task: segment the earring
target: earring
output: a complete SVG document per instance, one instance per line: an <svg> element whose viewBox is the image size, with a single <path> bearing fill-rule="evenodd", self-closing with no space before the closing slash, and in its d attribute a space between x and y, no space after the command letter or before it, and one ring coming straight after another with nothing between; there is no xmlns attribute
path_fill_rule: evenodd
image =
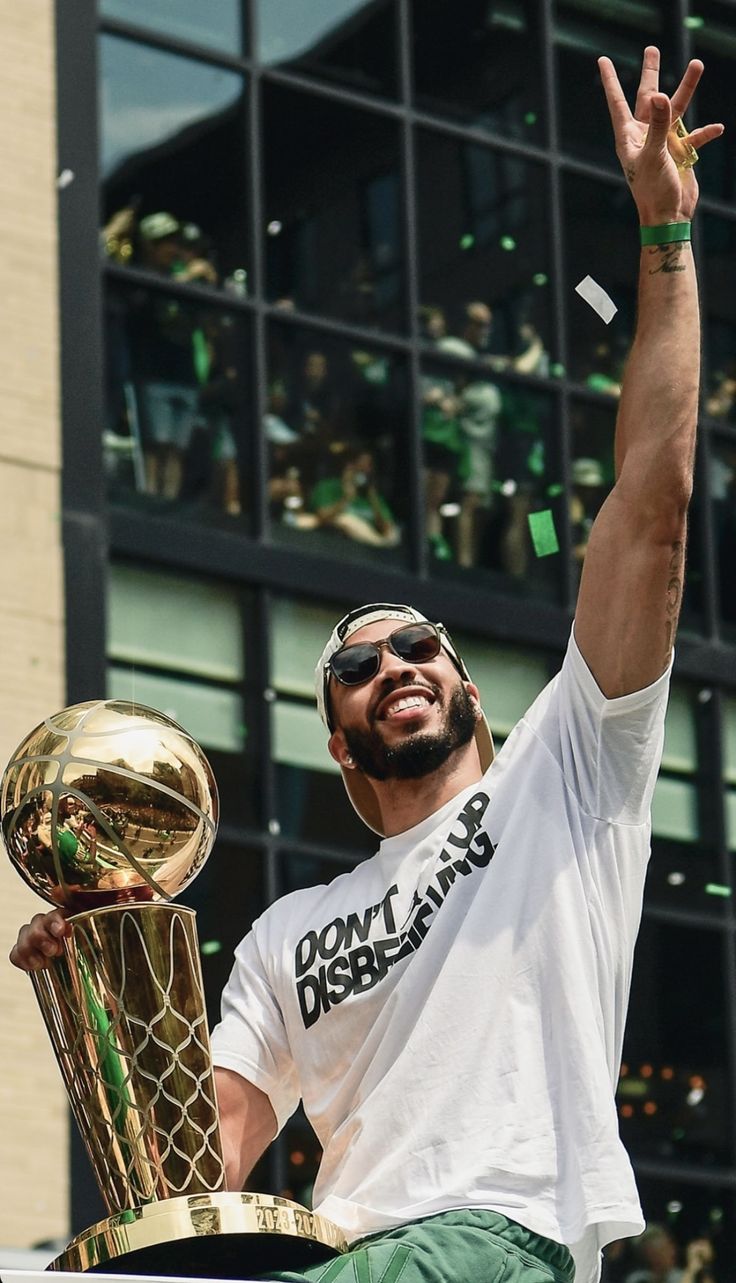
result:
<svg viewBox="0 0 736 1283"><path fill-rule="evenodd" d="M347 765L351 765L353 764L353 760L352 756L348 755L347 755L345 760L345 764Z"/></svg>

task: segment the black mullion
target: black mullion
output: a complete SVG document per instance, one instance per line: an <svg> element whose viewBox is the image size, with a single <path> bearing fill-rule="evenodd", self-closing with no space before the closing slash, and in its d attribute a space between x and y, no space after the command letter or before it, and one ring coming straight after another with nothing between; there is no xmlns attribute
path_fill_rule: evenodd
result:
<svg viewBox="0 0 736 1283"><path fill-rule="evenodd" d="M263 242L263 213L265 172L263 163L262 90L262 75L255 62L251 73L249 111L251 183L250 209L251 213L251 245L255 301L253 346L254 400L253 469L256 491L254 497L254 527L256 534L262 538L270 536L268 494L270 475L268 449L263 427L267 410L268 388L267 328L268 322L265 306L266 284ZM250 6L249 37L255 50L258 38L256 4L254 0Z"/></svg>
<svg viewBox="0 0 736 1283"><path fill-rule="evenodd" d="M204 46L164 31L158 31L121 20L103 16L98 24L100 33L122 38L175 55L179 55L226 69L246 72L250 71L250 60L243 56L232 55L209 46Z"/></svg>
<svg viewBox="0 0 736 1283"><path fill-rule="evenodd" d="M562 602L569 612L574 612L577 590L577 579L572 557L572 537L568 497L571 492L571 472L570 393L567 375L568 362L567 321L565 293L562 181L556 92L552 0L543 0L540 30L543 46L545 108L547 115L550 152L547 158L547 178L551 210L550 239L557 360L565 372L565 383L555 390L555 406L557 422L556 441L557 460L563 492L564 515L559 533L562 559Z"/></svg>
<svg viewBox="0 0 736 1283"><path fill-rule="evenodd" d="M410 114L405 109L401 120L402 142L401 170L403 191L406 300L408 312L408 331L411 342L408 363L408 404L406 453L409 485L409 543L410 565L421 578L426 578L428 570L424 493L422 483L423 475L421 377L417 344L419 298L414 137ZM397 0L400 47L400 79L402 105L408 110L412 97L409 0Z"/></svg>

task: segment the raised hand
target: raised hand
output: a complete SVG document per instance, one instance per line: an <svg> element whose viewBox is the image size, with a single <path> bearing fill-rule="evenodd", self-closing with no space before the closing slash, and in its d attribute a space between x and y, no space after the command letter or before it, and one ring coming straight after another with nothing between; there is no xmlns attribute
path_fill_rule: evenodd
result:
<svg viewBox="0 0 736 1283"><path fill-rule="evenodd" d="M637 207L641 223L649 226L678 221L690 221L697 204L699 189L692 167L684 167L685 149L674 131L674 122L685 114L704 69L702 62L692 59L671 99L659 90L660 52L655 46L648 46L644 52L641 77L633 115L628 105L613 64L607 56L599 58L599 68L613 127L617 154ZM701 126L688 135L687 140L697 150L722 134L724 126L719 123Z"/></svg>

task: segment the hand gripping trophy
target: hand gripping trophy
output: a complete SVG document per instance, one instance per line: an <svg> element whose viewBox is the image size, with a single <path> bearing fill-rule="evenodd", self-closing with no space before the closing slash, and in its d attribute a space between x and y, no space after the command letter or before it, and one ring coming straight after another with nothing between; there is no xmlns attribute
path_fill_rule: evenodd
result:
<svg viewBox="0 0 736 1283"><path fill-rule="evenodd" d="M78 704L49 717L23 740L5 770L0 795L1 832L12 863L32 888L50 902L71 909L73 930L60 957L31 977L61 1072L109 1217L76 1237L50 1269L238 1277L277 1268L296 1268L336 1254L347 1247L335 1225L284 1198L226 1191L194 912L171 901L199 872L214 844L218 815L217 789L209 763L192 737L162 713L132 703L112 700Z"/></svg>

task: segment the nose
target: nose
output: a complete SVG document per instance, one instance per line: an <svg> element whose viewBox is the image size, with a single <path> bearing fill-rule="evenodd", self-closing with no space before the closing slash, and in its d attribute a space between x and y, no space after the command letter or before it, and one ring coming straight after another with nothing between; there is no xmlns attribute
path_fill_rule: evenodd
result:
<svg viewBox="0 0 736 1283"><path fill-rule="evenodd" d="M390 647L388 640L384 640L375 643L379 651L380 660L378 673L376 675L379 679L396 681L401 674L407 673L416 674L417 670L415 665L397 655Z"/></svg>

